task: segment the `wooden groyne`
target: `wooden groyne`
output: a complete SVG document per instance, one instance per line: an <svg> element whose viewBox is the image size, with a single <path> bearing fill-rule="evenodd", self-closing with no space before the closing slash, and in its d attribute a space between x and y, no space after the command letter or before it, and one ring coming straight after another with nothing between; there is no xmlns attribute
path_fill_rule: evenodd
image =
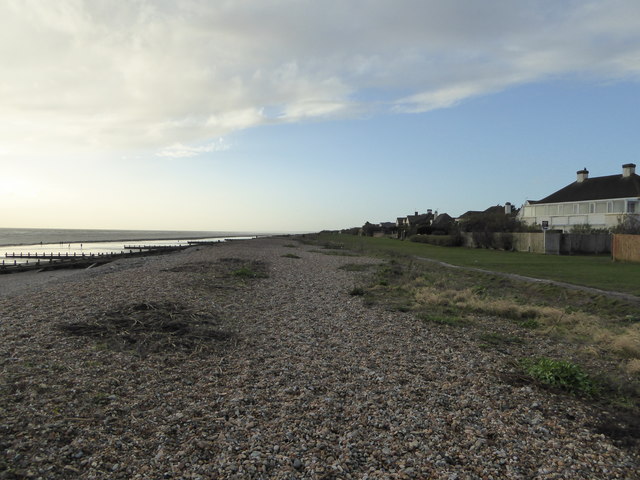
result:
<svg viewBox="0 0 640 480"><path fill-rule="evenodd" d="M73 254L67 253L63 254L57 253L33 253L29 252L25 253L19 252L21 253L5 253L5 258L22 259L37 259L60 260L79 258L107 257L122 254L122 252L96 253L82 253L78 254L75 251Z"/></svg>
<svg viewBox="0 0 640 480"><path fill-rule="evenodd" d="M120 258L154 255L173 252L188 248L192 245L128 245L123 249L129 251L96 253L57 253L33 252L5 253L5 257L0 264L0 273L11 273L32 270L47 270L65 268L84 268L110 262ZM17 259L27 259L28 262L18 263Z"/></svg>

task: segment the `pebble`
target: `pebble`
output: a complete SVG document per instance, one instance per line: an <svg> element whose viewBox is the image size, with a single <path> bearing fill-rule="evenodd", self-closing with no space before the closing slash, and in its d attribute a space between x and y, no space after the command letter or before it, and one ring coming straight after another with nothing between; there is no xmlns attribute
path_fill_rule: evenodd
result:
<svg viewBox="0 0 640 480"><path fill-rule="evenodd" d="M11 393L2 398L6 410L0 428L7 468L44 478L227 478L231 479L410 478L459 479L496 478L637 478L639 455L590 430L594 412L582 402L527 386L507 384L497 373L504 361L501 354L480 347L471 329L439 326L381 306L371 306L348 294L354 285L363 284L368 274L340 269L345 264L377 264L379 259L318 254L319 247L300 244L291 239L269 238L187 250L179 254L146 258L133 266L123 261L75 275L58 284L50 283L24 297L1 297L0 355L6 359L3 374ZM214 352L177 355L169 351L142 357L126 351L110 350L95 339L65 336L56 329L56 323L98 318L115 305L141 304L162 301L188 304L190 309L205 313L232 339L221 343ZM218 287L231 280L219 276L213 267L227 258L265 261L269 277ZM173 272L170 268L199 264L199 272ZM97 392L109 402L94 402ZM294 252L300 259L282 257Z"/></svg>

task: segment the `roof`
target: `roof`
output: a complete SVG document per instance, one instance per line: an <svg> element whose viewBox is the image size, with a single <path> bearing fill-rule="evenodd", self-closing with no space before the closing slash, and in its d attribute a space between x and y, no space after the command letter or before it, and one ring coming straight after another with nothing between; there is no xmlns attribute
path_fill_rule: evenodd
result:
<svg viewBox="0 0 640 480"><path fill-rule="evenodd" d="M396 223L394 222L382 222L378 225L383 228L394 228L396 227Z"/></svg>
<svg viewBox="0 0 640 480"><path fill-rule="evenodd" d="M458 217L459 220L464 219L466 219L479 214L484 213L480 211L475 211L471 210L464 213Z"/></svg>
<svg viewBox="0 0 640 480"><path fill-rule="evenodd" d="M505 210L504 206L500 205L496 205L488 208L483 211L468 211L458 217L458 220L467 220L480 215L491 214L505 214Z"/></svg>
<svg viewBox="0 0 640 480"><path fill-rule="evenodd" d="M410 215L406 217L408 219L409 223L415 225L420 224L427 223L432 220L434 216L431 212L426 214L414 215Z"/></svg>
<svg viewBox="0 0 640 480"><path fill-rule="evenodd" d="M446 213L442 213L437 216L432 223L432 227L446 226L453 222L453 218L449 215Z"/></svg>
<svg viewBox="0 0 640 480"><path fill-rule="evenodd" d="M640 197L640 176L634 173L624 178L622 174L590 178L585 179L581 182L574 182L550 195L538 201L529 201L529 204L575 202L579 201L600 200L616 198Z"/></svg>

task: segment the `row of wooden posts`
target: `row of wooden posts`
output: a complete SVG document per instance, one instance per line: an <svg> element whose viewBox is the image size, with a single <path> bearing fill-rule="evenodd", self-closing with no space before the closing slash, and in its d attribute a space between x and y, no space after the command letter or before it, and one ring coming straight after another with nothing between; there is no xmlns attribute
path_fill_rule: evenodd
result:
<svg viewBox="0 0 640 480"><path fill-rule="evenodd" d="M71 253L67 252L63 254L46 253L46 252L41 253L35 252L5 253L5 258L10 259L14 259L13 262L2 260L0 267L4 267L24 265L40 265L42 260L48 260L49 265L55 261L64 261L83 260L95 258L105 259L122 255L129 255L134 254L134 249L139 252L146 251L155 251L176 250L188 248L191 245L125 245L123 249L129 252L81 253L75 252ZM18 264L16 259L28 259L26 263ZM33 264L29 264L30 259L37 260Z"/></svg>

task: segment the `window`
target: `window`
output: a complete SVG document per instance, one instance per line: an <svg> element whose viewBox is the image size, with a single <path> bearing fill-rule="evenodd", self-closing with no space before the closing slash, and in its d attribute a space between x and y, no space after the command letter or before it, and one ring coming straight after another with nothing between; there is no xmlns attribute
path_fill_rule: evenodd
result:
<svg viewBox="0 0 640 480"><path fill-rule="evenodd" d="M590 203L589 206L589 213L591 214L596 213L596 204L594 203Z"/></svg>
<svg viewBox="0 0 640 480"><path fill-rule="evenodd" d="M636 213L637 209L637 202L633 201L629 201L627 205L627 213L632 213L630 214Z"/></svg>

